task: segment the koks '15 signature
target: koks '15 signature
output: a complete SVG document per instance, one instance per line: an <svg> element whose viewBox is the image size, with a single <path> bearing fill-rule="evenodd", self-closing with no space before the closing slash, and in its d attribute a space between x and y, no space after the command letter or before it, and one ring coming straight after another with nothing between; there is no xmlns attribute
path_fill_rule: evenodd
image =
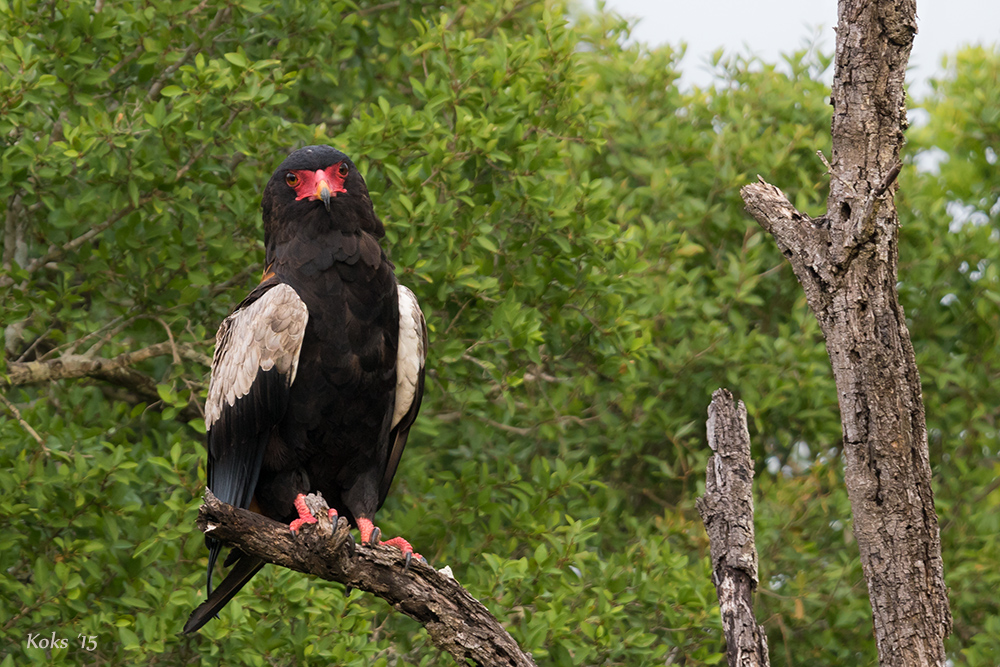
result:
<svg viewBox="0 0 1000 667"><path fill-rule="evenodd" d="M28 634L26 645L27 648L39 648L43 649L54 648L69 648L69 640L65 638L57 638L53 631L51 637L39 639L41 633ZM77 638L79 641L80 648L90 651L97 649L96 636L87 636L80 633Z"/></svg>

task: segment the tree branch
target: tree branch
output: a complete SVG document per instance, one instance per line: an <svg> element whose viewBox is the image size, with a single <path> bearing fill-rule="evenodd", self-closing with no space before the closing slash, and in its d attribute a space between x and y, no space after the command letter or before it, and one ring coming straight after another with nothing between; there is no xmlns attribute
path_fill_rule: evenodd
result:
<svg viewBox="0 0 1000 667"><path fill-rule="evenodd" d="M179 168L175 175L175 181L179 181L190 169L194 164L204 153L210 145L215 145L211 142L202 142L192 154L189 159L183 166ZM237 106L230 109L230 114L226 121L218 129L214 131L215 136L224 136L226 132L238 115L242 109Z"/></svg>
<svg viewBox="0 0 1000 667"><path fill-rule="evenodd" d="M394 0L396 1L387 2L362 9L355 12L356 15L360 17L375 13L383 12L392 9L398 8L401 4L400 0ZM349 12L344 12L345 16L349 15Z"/></svg>
<svg viewBox="0 0 1000 667"><path fill-rule="evenodd" d="M0 401L4 404L26 432L28 432L40 447L48 453L45 441L24 418L16 406L4 396L0 393Z"/></svg>
<svg viewBox="0 0 1000 667"><path fill-rule="evenodd" d="M87 377L101 378L106 377L115 377L118 372L138 363L155 357L173 354L175 346L170 340L132 352L124 353L112 358L95 357L71 354L46 361L14 362L9 363L7 377L0 379L0 383L12 386L43 383L57 380ZM181 356L201 361L202 355L188 345L181 344L175 347Z"/></svg>
<svg viewBox="0 0 1000 667"><path fill-rule="evenodd" d="M355 545L345 517L335 527L327 518L327 506L321 496L309 495L306 501L318 521L293 533L287 526L252 512L234 507L219 501L207 488L196 525L203 531L219 541L265 561L371 593L385 600L398 610L424 625L436 646L452 655L462 664L469 659L482 666L534 667L535 663L516 643L484 606L471 596L454 578L422 563L414 562L405 570L403 554L394 547Z"/></svg>
<svg viewBox="0 0 1000 667"><path fill-rule="evenodd" d="M134 402L154 403L160 401L157 384L152 378L130 367L152 358L176 353L185 358L204 363L204 356L190 345L183 344L175 345L171 340L110 358L70 354L46 361L9 362L6 377L0 376L0 386L17 386L46 383L64 379L90 378L107 382L125 388L135 397ZM196 405L188 405L177 414L180 419L187 421L201 417L201 412Z"/></svg>
<svg viewBox="0 0 1000 667"><path fill-rule="evenodd" d="M151 101L156 99L170 77L188 61L201 46L201 40L197 39L187 47L178 60L166 68L151 86L147 95L146 100ZM213 35L219 24L226 20L230 12L230 8L227 6L220 9L216 14L212 21L203 31L199 31L199 35Z"/></svg>
<svg viewBox="0 0 1000 667"><path fill-rule="evenodd" d="M826 308L830 293L838 278L829 259L830 234L825 218L812 219L795 208L780 189L766 182L758 175L758 182L744 186L740 191L747 210L765 230L771 233L785 257L789 260L812 306Z"/></svg>
<svg viewBox="0 0 1000 667"><path fill-rule="evenodd" d="M753 467L745 406L741 400L736 406L731 393L723 388L714 392L708 411L707 429L709 446L715 453L707 463L705 495L697 500L697 506L709 535L714 583L717 589L727 646L727 656L730 667L769 667L769 656L764 628L756 622L753 609L753 594L758 584L757 558L753 517L754 513L752 490Z"/></svg>
<svg viewBox="0 0 1000 667"><path fill-rule="evenodd" d="M33 260L24 267L27 273L31 274L49 263L61 258L66 254L74 250L110 227L130 213L151 201L159 193L155 192L140 198L137 205L129 204L114 213L103 222L93 227L84 233L61 246L50 246L46 254ZM13 278L8 275L0 276L0 288L8 287L14 283Z"/></svg>

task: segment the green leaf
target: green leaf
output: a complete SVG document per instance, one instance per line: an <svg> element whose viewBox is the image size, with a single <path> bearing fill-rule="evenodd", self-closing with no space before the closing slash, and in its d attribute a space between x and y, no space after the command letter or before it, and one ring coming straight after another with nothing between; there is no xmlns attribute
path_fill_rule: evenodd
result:
<svg viewBox="0 0 1000 667"><path fill-rule="evenodd" d="M224 54L224 58L231 63L241 68L247 68L248 63L244 55L240 53L236 52L229 52Z"/></svg>
<svg viewBox="0 0 1000 667"><path fill-rule="evenodd" d="M477 244L490 252L495 253L499 251L495 243L488 237L483 236L479 236L475 238Z"/></svg>

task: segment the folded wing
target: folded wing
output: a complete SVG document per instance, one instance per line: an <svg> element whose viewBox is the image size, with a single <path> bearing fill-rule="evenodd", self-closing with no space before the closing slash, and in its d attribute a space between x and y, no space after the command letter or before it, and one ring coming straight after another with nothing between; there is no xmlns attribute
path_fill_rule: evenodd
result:
<svg viewBox="0 0 1000 667"><path fill-rule="evenodd" d="M258 286L219 327L206 407L206 426L208 430L208 486L220 500L241 508L250 507L265 451L273 429L285 415L308 319L308 309L293 288L272 279ZM221 546L210 539L209 592L211 592L211 571Z"/></svg>
<svg viewBox="0 0 1000 667"><path fill-rule="evenodd" d="M386 468L380 485L378 507L382 505L387 495L404 449L409 431L418 413L424 389L424 372L428 338L425 320L414 293L404 285L398 285L399 314L399 333L397 353L395 402L389 438L390 450Z"/></svg>

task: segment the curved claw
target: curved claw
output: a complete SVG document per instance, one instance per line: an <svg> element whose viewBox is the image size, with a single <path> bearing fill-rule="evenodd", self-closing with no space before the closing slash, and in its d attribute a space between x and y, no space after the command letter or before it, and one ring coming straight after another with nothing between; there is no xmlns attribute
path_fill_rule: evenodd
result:
<svg viewBox="0 0 1000 667"><path fill-rule="evenodd" d="M381 533L380 529L376 526L373 530L368 544L372 546L377 546L381 544L380 539Z"/></svg>
<svg viewBox="0 0 1000 667"><path fill-rule="evenodd" d="M416 561L421 563L425 565L429 565L427 559L420 554L409 551L405 553L405 562L403 570L404 572L408 572L410 567L411 561Z"/></svg>

